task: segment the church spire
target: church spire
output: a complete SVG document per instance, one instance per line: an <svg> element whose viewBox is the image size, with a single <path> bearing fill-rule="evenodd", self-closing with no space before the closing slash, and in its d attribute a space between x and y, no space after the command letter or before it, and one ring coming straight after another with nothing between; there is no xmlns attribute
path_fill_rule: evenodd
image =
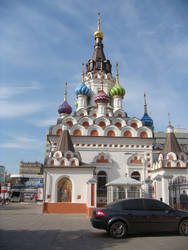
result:
<svg viewBox="0 0 188 250"><path fill-rule="evenodd" d="M67 101L67 80L65 83L65 90L64 97L64 101Z"/></svg>
<svg viewBox="0 0 188 250"><path fill-rule="evenodd" d="M100 19L100 13L98 13L98 21L97 30L94 34L95 39L94 52L92 58L88 60L88 62L86 65L86 74L89 72L96 72L101 71L105 73L111 73L111 64L109 60L106 60L106 58L103 49L103 45L102 41L104 36L100 26L101 26Z"/></svg>
<svg viewBox="0 0 188 250"><path fill-rule="evenodd" d="M97 30L94 34L95 39L98 38L99 38L103 39L104 35L102 31L100 29L100 13L98 13L98 26L97 24L98 28Z"/></svg>
<svg viewBox="0 0 188 250"><path fill-rule="evenodd" d="M144 93L144 113L147 113L147 108L146 97L146 93Z"/></svg>

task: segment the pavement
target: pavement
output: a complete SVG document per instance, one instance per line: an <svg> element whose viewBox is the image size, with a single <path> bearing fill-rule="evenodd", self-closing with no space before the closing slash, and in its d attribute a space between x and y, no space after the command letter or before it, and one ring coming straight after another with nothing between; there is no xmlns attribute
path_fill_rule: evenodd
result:
<svg viewBox="0 0 188 250"><path fill-rule="evenodd" d="M188 237L180 236L176 234L166 235L139 235L129 236L126 238L117 240L110 237L106 232L92 228L88 216L83 214L42 214L42 207L41 203L11 203L6 206L0 206L0 250L61 250L72 250L76 249L83 250L100 250L98 249L124 250L188 250Z"/></svg>

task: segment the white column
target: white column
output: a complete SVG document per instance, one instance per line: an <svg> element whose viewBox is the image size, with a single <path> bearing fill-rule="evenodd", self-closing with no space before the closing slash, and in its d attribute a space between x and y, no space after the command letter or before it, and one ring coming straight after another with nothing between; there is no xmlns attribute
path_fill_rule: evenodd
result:
<svg viewBox="0 0 188 250"><path fill-rule="evenodd" d="M169 204L169 192L168 188L169 182L168 184L168 179L164 177L163 176L161 181L162 183L162 197L161 197L165 203Z"/></svg>
<svg viewBox="0 0 188 250"><path fill-rule="evenodd" d="M106 104L104 103L99 103L97 104L98 106L97 113L97 117L106 116Z"/></svg>
<svg viewBox="0 0 188 250"><path fill-rule="evenodd" d="M114 112L120 109L122 109L122 97L120 96L114 96L113 99L113 110Z"/></svg>
<svg viewBox="0 0 188 250"><path fill-rule="evenodd" d="M86 109L87 107L87 96L83 95L78 95L78 105L77 110L78 110L82 108Z"/></svg>

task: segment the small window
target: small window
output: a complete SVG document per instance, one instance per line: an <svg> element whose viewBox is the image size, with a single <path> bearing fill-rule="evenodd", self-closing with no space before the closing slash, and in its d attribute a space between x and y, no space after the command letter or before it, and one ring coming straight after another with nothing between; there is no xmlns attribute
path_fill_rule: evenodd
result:
<svg viewBox="0 0 188 250"><path fill-rule="evenodd" d="M169 206L164 203L157 200L151 200L149 199L147 200L148 199L144 200L144 205L145 203L146 210L150 210L159 211L169 210Z"/></svg>
<svg viewBox="0 0 188 250"><path fill-rule="evenodd" d="M143 202L142 199L131 199L133 200L129 199L131 200L126 200L122 202L122 206L123 210L144 210Z"/></svg>

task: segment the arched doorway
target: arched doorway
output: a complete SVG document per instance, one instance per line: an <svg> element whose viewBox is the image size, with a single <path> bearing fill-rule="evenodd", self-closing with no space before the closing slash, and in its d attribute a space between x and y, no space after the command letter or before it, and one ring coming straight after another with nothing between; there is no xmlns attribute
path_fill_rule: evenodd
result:
<svg viewBox="0 0 188 250"><path fill-rule="evenodd" d="M137 171L135 171L131 173L131 178L136 180L140 181L140 173Z"/></svg>
<svg viewBox="0 0 188 250"><path fill-rule="evenodd" d="M69 178L65 177L63 177L63 178L59 180L57 187L57 202L71 202L72 194L72 183Z"/></svg>
<svg viewBox="0 0 188 250"><path fill-rule="evenodd" d="M107 175L105 171L100 171L99 173L98 171L97 178L97 207L101 207L107 204L107 189L106 185L107 181Z"/></svg>

